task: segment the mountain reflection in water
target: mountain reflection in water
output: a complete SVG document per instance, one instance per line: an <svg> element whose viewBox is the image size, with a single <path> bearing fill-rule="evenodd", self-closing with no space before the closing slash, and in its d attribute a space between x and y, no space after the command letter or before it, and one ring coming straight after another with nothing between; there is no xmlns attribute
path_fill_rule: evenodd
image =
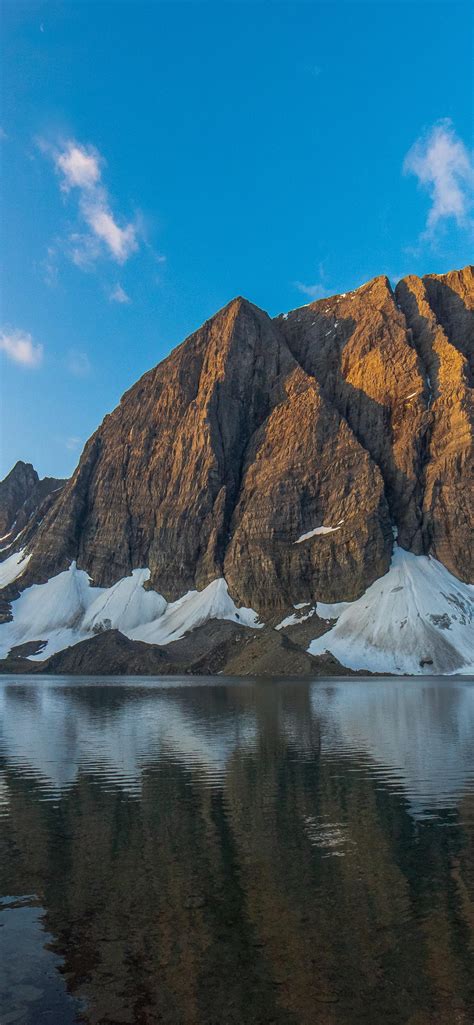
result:
<svg viewBox="0 0 474 1025"><path fill-rule="evenodd" d="M5 678L0 684L0 920L0 962L9 968L0 975L1 1025L83 1022L93 1025L351 1025L472 1025L474 1016L474 686L471 681L402 679L299 682L214 680L180 681Z"/></svg>

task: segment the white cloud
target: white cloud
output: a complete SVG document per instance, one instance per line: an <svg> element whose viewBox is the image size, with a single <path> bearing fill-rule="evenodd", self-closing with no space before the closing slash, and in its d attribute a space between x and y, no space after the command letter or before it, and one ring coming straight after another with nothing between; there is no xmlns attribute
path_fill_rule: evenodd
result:
<svg viewBox="0 0 474 1025"><path fill-rule="evenodd" d="M69 255L73 262L84 270L90 268L100 256L106 254L119 264L124 264L133 252L137 250L139 230L137 223L120 223L112 212L109 194L102 182L102 168L105 162L95 147L69 140L60 147L55 147L40 141L40 148L51 157L60 180L60 188L65 194L77 189L79 220L83 222L85 229L72 232L69 237Z"/></svg>
<svg viewBox="0 0 474 1025"><path fill-rule="evenodd" d="M22 366L30 368L36 368L41 364L43 357L43 346L38 343L34 343L31 334L20 330L7 330L0 332L0 348L10 360Z"/></svg>
<svg viewBox="0 0 474 1025"><path fill-rule="evenodd" d="M453 218L459 226L467 226L469 210L472 204L472 188L474 180L474 168L472 156L456 133L449 119L445 119L438 122L414 143L405 158L403 168L405 174L414 174L420 183L430 194L432 200L426 223L426 235L431 237L442 219Z"/></svg>
<svg viewBox="0 0 474 1025"><path fill-rule="evenodd" d="M70 373L77 377L84 377L88 376L91 370L91 364L89 358L86 353L74 349L70 349L66 358L66 366Z"/></svg>
<svg viewBox="0 0 474 1025"><path fill-rule="evenodd" d="M66 191L73 187L77 187L81 189L90 189L99 183L101 175L99 155L93 147L84 147L72 142L68 142L64 150L58 153L55 161L57 169L62 175L63 179L61 187Z"/></svg>
<svg viewBox="0 0 474 1025"><path fill-rule="evenodd" d="M320 282L308 285L295 280L294 285L301 293L314 300L326 297L329 293L322 283Z"/></svg>
<svg viewBox="0 0 474 1025"><path fill-rule="evenodd" d="M104 242L112 256L118 263L123 264L137 248L136 229L133 224L129 224L122 228L117 224L107 207L106 202L101 195L95 194L91 203L88 198L83 200L81 205L84 218L95 236L100 240Z"/></svg>
<svg viewBox="0 0 474 1025"><path fill-rule="evenodd" d="M110 301L115 302L121 304L127 304L131 302L130 298L126 292L118 282L110 294Z"/></svg>
<svg viewBox="0 0 474 1025"><path fill-rule="evenodd" d="M5 140L9 137L8 136L6 132L2 126L0 126L0 140Z"/></svg>

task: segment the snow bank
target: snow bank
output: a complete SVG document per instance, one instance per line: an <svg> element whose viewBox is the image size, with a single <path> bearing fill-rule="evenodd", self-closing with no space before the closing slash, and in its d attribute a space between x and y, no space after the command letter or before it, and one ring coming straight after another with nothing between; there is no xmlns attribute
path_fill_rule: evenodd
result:
<svg viewBox="0 0 474 1025"><path fill-rule="evenodd" d="M0 589L11 583L19 577L24 572L31 557L31 555L24 556L25 547L0 563Z"/></svg>
<svg viewBox="0 0 474 1025"><path fill-rule="evenodd" d="M126 633L142 625L148 624L164 614L167 606L166 600L155 591L145 590L143 585L150 579L150 569L134 569L132 575L119 580L116 584L100 593L90 606L82 622L82 630L88 633L96 633L106 629L115 629Z"/></svg>
<svg viewBox="0 0 474 1025"><path fill-rule="evenodd" d="M159 619L144 626L140 626L127 634L130 638L158 644L166 644L181 638L187 633L211 619L227 620L258 629L264 624L258 623L258 616L251 608L237 608L229 594L227 584L223 577L214 581L201 591L189 591L181 598L167 607L166 611Z"/></svg>
<svg viewBox="0 0 474 1025"><path fill-rule="evenodd" d="M43 650L33 657L38 661L105 630L117 629L130 638L163 645L178 639L210 619L224 619L255 628L260 627L257 615L252 609L237 608L230 596L224 579L216 579L202 591L190 591L176 602L168 604L160 594L143 588L150 575L148 568L137 569L108 589L92 587L87 573L77 569L74 561L68 570L50 579L47 583L28 587L12 605L13 620L0 626L0 657L5 657L12 647L29 641L40 640L47 642Z"/></svg>
<svg viewBox="0 0 474 1025"><path fill-rule="evenodd" d="M46 640L48 644L41 657L46 657L82 639L81 624L85 613L94 598L102 593L102 589L90 587L90 579L85 572L77 569L74 561L67 571L62 572L43 585L33 585L25 590L12 605L13 620L0 626L0 657L5 657L12 646L35 640Z"/></svg>
<svg viewBox="0 0 474 1025"><path fill-rule="evenodd" d="M360 599L354 602L330 606L317 603L317 613L324 618L337 618L337 623L331 630L311 643L307 651L314 655L330 652L347 668L401 674L439 674L468 673L474 671L474 587L461 582L436 560L425 556L416 556L395 545L391 566L387 574L375 581Z"/></svg>

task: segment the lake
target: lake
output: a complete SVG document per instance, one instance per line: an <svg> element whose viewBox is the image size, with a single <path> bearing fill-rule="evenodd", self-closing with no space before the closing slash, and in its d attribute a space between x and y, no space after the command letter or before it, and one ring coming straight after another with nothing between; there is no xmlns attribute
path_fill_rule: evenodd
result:
<svg viewBox="0 0 474 1025"><path fill-rule="evenodd" d="M280 680L4 677L0 684L0 1025L5 1025L297 1025L474 1025L474 681L470 679L319 679L313 682Z"/></svg>

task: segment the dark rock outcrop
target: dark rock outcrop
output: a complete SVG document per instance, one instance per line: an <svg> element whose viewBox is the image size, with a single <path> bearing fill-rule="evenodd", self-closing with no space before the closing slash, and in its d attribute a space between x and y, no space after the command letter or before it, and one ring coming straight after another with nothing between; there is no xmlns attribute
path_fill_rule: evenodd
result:
<svg viewBox="0 0 474 1025"><path fill-rule="evenodd" d="M12 650L7 658L0 660L0 674L93 675L141 675L160 676L213 675L222 673L228 676L279 675L291 676L312 675L357 675L346 669L330 654L316 657L309 656L302 646L284 633L268 628L258 632L224 621L211 621L198 628L190 635L165 647L129 639L117 630L106 631L63 650L42 661L33 661L27 656L41 652L42 644L38 642L22 645Z"/></svg>
<svg viewBox="0 0 474 1025"><path fill-rule="evenodd" d="M47 477L40 479L32 464L18 461L3 481L0 482L0 535L7 543L10 538L15 538L28 527L36 528L40 519L48 510L52 501L51 496L58 493L65 484L64 480Z"/></svg>

